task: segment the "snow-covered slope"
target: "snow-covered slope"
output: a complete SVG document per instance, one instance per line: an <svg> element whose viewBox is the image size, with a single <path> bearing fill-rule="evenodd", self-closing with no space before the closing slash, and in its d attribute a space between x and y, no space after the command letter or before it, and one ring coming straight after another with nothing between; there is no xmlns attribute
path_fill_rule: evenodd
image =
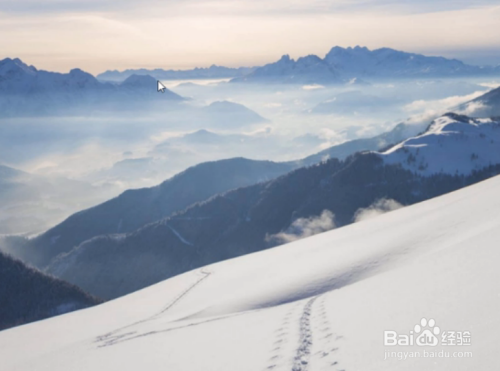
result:
<svg viewBox="0 0 500 371"><path fill-rule="evenodd" d="M275 370L495 370L499 368L497 333L500 326L500 288L498 278L500 226L500 176L462 190L340 229L318 235L276 248L205 267L176 277L120 299L93 308L5 331L0 333L0 368L7 370L121 370ZM470 335L471 345L384 346L384 331L396 331L400 334L410 334L422 318L433 319L439 328L439 337L452 331ZM386 352L401 352L402 357L412 352L413 357L403 360L388 358Z"/></svg>
<svg viewBox="0 0 500 371"><path fill-rule="evenodd" d="M500 122L489 119L477 119L449 113L433 121L427 130L421 135L408 139L385 152L380 155L386 164L400 164L406 169L425 175L440 173L463 175L467 175L476 170L480 170L486 167L500 163Z"/></svg>

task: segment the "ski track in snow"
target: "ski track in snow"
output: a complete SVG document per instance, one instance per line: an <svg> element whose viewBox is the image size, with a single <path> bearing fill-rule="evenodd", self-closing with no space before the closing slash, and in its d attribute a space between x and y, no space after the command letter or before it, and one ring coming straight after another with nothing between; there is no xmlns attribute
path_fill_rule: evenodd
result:
<svg viewBox="0 0 500 371"><path fill-rule="evenodd" d="M332 331L325 304L326 296L322 295L308 299L305 304L292 306L285 316L281 325L276 332L277 334L276 347L272 350L272 354L269 365L265 371L281 369L295 371L307 371L311 369L311 363L315 364L313 369L345 371L335 359L336 353L339 348L339 341L344 338L336 334ZM299 328L297 341L298 345L291 361L286 362L284 353L286 345L290 340L291 336L289 334L293 332L290 327L291 320L298 320ZM295 312L301 307L301 313Z"/></svg>
<svg viewBox="0 0 500 371"><path fill-rule="evenodd" d="M311 348L313 343L313 337L311 325L311 317L313 309L313 306L318 297L319 296L315 296L307 301L305 305L300 319L299 342L299 346L296 352L293 363L292 371L307 371L309 367L310 359Z"/></svg>
<svg viewBox="0 0 500 371"><path fill-rule="evenodd" d="M155 319L159 317L180 301L186 295L203 281L210 276L213 272L207 272L201 268L200 273L203 275L199 279L187 288L177 297L160 311L153 315L142 320L138 321L126 326L120 328L109 333L97 337L96 342L103 343L98 347L110 346L126 340L130 340L130 336L132 338L142 337L148 334L137 334L137 331L133 331L121 334L117 334L124 330Z"/></svg>
<svg viewBox="0 0 500 371"><path fill-rule="evenodd" d="M343 337L334 333L331 328L325 303L327 297L326 295L321 298L317 312L311 319L314 323L313 327L315 336L315 344L314 342L316 352L313 354L314 362L318 365L318 369L322 369L340 371L345 371L334 358L340 346L339 342L343 339Z"/></svg>
<svg viewBox="0 0 500 371"><path fill-rule="evenodd" d="M103 345L98 346L103 347L114 345L119 343L136 339L149 336L154 335L171 332L182 329L219 321L229 318L236 317L245 314L243 311L239 313L235 313L222 316L199 321L186 324L179 326L171 327L164 329L155 330L138 334L136 331L126 333L121 335L117 335L112 342L108 342Z"/></svg>
<svg viewBox="0 0 500 371"><path fill-rule="evenodd" d="M295 303L289 310L284 317L279 328L274 332L277 334L277 338L273 345L272 354L269 360L270 362L268 368L267 366L265 371L272 370L276 368L284 369L288 366L286 363L287 354L288 350L284 349L290 341L290 333L292 332L291 325L292 321L297 314L295 313L300 306L300 303Z"/></svg>

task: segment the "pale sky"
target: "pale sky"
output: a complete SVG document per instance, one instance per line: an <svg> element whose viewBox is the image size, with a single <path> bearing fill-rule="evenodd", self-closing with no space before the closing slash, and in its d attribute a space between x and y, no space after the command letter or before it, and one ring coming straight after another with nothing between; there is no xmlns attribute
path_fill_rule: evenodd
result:
<svg viewBox="0 0 500 371"><path fill-rule="evenodd" d="M285 53L297 57L309 54L316 54L322 57L335 45L346 46L362 45L371 48L390 47L406 51L457 58L473 64L500 64L500 0L494 0L277 0L80 0L0 0L0 57L18 57L37 68L64 72L77 67L96 74L108 69L145 68L174 68L183 69L214 64L230 66L250 66L273 62Z"/></svg>

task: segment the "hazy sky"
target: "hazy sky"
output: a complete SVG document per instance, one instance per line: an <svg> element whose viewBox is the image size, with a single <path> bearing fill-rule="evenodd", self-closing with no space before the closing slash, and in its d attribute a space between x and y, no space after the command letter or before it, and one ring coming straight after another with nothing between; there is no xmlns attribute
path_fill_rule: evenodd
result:
<svg viewBox="0 0 500 371"><path fill-rule="evenodd" d="M0 57L19 57L27 63L42 69L66 71L77 66L94 74L108 69L145 68L187 68L216 64L232 66L257 65L277 60L283 53L295 57L310 54L324 56L333 45L350 46L360 45L376 48L386 46L408 51L459 58L469 63L482 64L500 64L500 4L499 0L295 0L120 0L0 0Z"/></svg>

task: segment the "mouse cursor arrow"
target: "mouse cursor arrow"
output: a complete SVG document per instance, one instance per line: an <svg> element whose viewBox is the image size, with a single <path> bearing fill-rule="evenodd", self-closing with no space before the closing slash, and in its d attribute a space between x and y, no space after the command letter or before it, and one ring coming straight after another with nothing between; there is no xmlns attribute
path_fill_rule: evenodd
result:
<svg viewBox="0 0 500 371"><path fill-rule="evenodd" d="M157 84L157 92L160 92L164 93L166 88L158 79Z"/></svg>

